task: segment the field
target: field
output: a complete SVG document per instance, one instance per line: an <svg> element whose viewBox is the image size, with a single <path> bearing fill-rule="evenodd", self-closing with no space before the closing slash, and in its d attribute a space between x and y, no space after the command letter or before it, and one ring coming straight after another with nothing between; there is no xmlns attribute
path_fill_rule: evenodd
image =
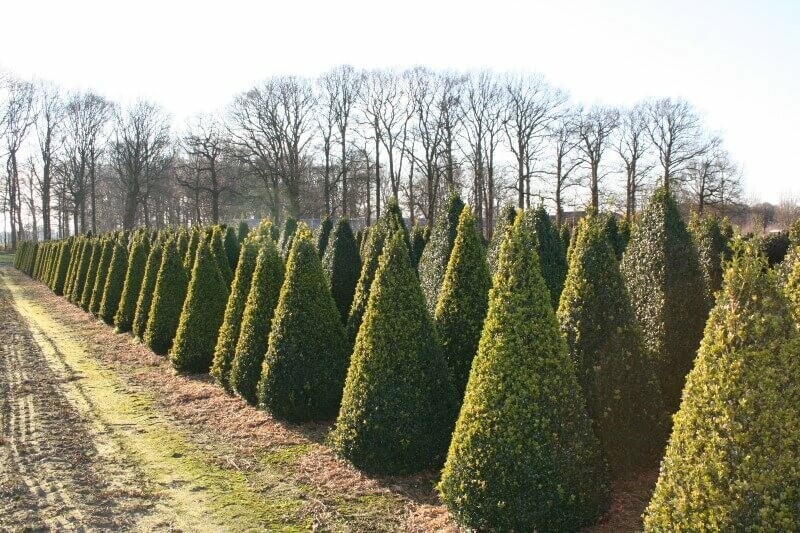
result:
<svg viewBox="0 0 800 533"><path fill-rule="evenodd" d="M5 312L0 324L0 373L2 444L0 451L0 528L63 529L80 522L102 529L181 530L245 530L250 528L292 531L322 530L345 531L456 531L433 489L435 474L393 478L369 478L338 459L323 444L330 426L321 424L292 425L279 422L223 392L208 379L175 375L168 362L125 335L115 335L111 329L11 267L9 254L0 254L0 307ZM617 485L614 507L603 524L590 531L632 531L640 528L640 518L656 476L651 472Z"/></svg>

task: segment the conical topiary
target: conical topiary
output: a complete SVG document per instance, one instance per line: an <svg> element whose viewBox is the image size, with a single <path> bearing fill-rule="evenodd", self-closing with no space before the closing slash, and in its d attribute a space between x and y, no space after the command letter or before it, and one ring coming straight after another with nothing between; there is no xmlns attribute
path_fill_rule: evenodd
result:
<svg viewBox="0 0 800 533"><path fill-rule="evenodd" d="M343 323L346 323L352 303L356 285L361 271L361 264L359 252L351 227L347 219L342 218L337 223L333 232L322 261L326 276L329 282L332 294Z"/></svg>
<svg viewBox="0 0 800 533"><path fill-rule="evenodd" d="M425 233L425 228L415 224L412 229L410 238L411 242L411 251L412 265L417 268L426 244Z"/></svg>
<svg viewBox="0 0 800 533"><path fill-rule="evenodd" d="M128 262L128 255L127 248L119 242L115 242L114 244L105 287L103 291L103 296L99 308L99 317L105 322L110 325L114 325L114 318L118 310L126 277Z"/></svg>
<svg viewBox="0 0 800 533"><path fill-rule="evenodd" d="M245 221L240 221L237 232L237 240L240 246L243 244L250 231L249 224Z"/></svg>
<svg viewBox="0 0 800 533"><path fill-rule="evenodd" d="M208 372L212 360L228 297L228 287L219 269L217 260L214 256L209 245L204 241L199 243L195 262L183 306L170 357L173 366L178 372L201 373Z"/></svg>
<svg viewBox="0 0 800 533"><path fill-rule="evenodd" d="M128 262L125 279L118 309L114 319L116 332L128 332L132 330L136 309L137 302L145 275L146 264L150 248L150 243L148 237L139 234L132 242L128 258Z"/></svg>
<svg viewBox="0 0 800 533"><path fill-rule="evenodd" d="M244 310L251 284L261 241L264 237L253 235L242 243L240 256L223 317L223 321L219 333L210 372L221 386L229 391L228 379L240 331Z"/></svg>
<svg viewBox="0 0 800 533"><path fill-rule="evenodd" d="M656 371L667 412L674 413L677 409L686 374L692 367L709 308L705 297L706 289L699 263L697 249L682 220L675 201L671 194L661 188L655 191L634 230L623 258L622 270L638 323L644 335L645 346Z"/></svg>
<svg viewBox="0 0 800 533"><path fill-rule="evenodd" d="M297 222L294 217L288 216L284 222L283 228L280 234L278 245L279 250L283 258L287 258L291 249L292 241L297 228Z"/></svg>
<svg viewBox="0 0 800 533"><path fill-rule="evenodd" d="M492 274L496 271L499 253L501 245L506 233L513 225L516 219L518 212L517 208L511 204L507 204L502 209L494 227L491 240L487 252L487 260Z"/></svg>
<svg viewBox="0 0 800 533"><path fill-rule="evenodd" d="M621 260L624 251L627 245L627 241L624 236L620 231L617 216L613 213L608 213L601 216L605 224L605 231L606 237L611 245L617 259L617 260Z"/></svg>
<svg viewBox="0 0 800 533"><path fill-rule="evenodd" d="M800 330L800 246L796 246L794 252L796 254L792 261L785 285L784 289L790 303L792 313L795 321Z"/></svg>
<svg viewBox="0 0 800 533"><path fill-rule="evenodd" d="M231 273L235 272L238 263L239 253L239 241L236 233L232 227L228 226L225 227L223 244ZM233 275L231 274L231 280Z"/></svg>
<svg viewBox="0 0 800 533"><path fill-rule="evenodd" d="M210 239L208 243L212 254L216 259L219 270L228 288L232 281L233 273L230 267L230 263L227 250L225 246L226 234L226 229L220 226L215 226L212 230Z"/></svg>
<svg viewBox="0 0 800 533"><path fill-rule="evenodd" d="M82 237L77 236L72 238L72 246L69 255L68 266L62 289L61 295L67 297L69 296L71 287L74 277L74 273L78 262L81 249L84 241Z"/></svg>
<svg viewBox="0 0 800 533"><path fill-rule="evenodd" d="M488 313L439 486L442 499L458 523L470 529L504 531L574 531L595 521L607 508L609 501L609 484L605 465L585 407L585 402L550 302L549 290L540 272L535 237L529 225L518 219L503 241L490 295Z"/></svg>
<svg viewBox="0 0 800 533"><path fill-rule="evenodd" d="M158 272L144 336L145 343L156 353L160 355L165 355L172 346L179 322L188 284L188 277L182 261L183 257L179 249L182 235L178 234L168 240L164 247L160 267Z"/></svg>
<svg viewBox="0 0 800 533"><path fill-rule="evenodd" d="M59 296L63 295L63 291L72 250L73 243L71 238L62 242L59 248L57 256L53 286L54 293Z"/></svg>
<svg viewBox="0 0 800 533"><path fill-rule="evenodd" d="M90 259L90 261L81 295L81 299L80 303L82 308L86 311L88 311L95 282L97 276L97 272L103 252L106 238L97 238L95 242Z"/></svg>
<svg viewBox="0 0 800 533"><path fill-rule="evenodd" d="M81 254L80 262L77 269L76 276L70 295L70 300L77 305L81 305L82 298L84 289L86 285L86 281L92 259L96 246L96 238L87 238L84 248Z"/></svg>
<svg viewBox="0 0 800 533"><path fill-rule="evenodd" d="M579 381L587 401L588 412L610 468L617 475L655 464L667 436L667 421L655 372L645 350L612 245L608 238L607 216L590 216L580 221L581 230L571 258L568 274L558 310L558 316Z"/></svg>
<svg viewBox="0 0 800 533"><path fill-rule="evenodd" d="M112 236L105 239L102 249L95 277L88 310L94 315L98 315L106 283L115 243L115 237Z"/></svg>
<svg viewBox="0 0 800 533"><path fill-rule="evenodd" d="M446 365L441 355L417 276L412 266L402 232L397 231L388 238L370 292L368 306L356 340L345 385L341 408L331 440L336 452L365 471L379 473L406 473L435 468L442 464L454 419L455 403L454 392L448 378Z"/></svg>
<svg viewBox="0 0 800 533"><path fill-rule="evenodd" d="M348 359L344 330L310 232L303 226L296 232L286 268L286 274L272 322L267 349L258 386L258 403L277 417L292 421L325 420L334 417L339 407Z"/></svg>
<svg viewBox="0 0 800 533"><path fill-rule="evenodd" d="M795 531L800 523L800 387L800 339L789 316L786 300L777 288L775 273L768 269L766 260L751 243L744 251L735 243L736 256L724 276L723 288L711 313L694 367L689 374L654 493L644 516L644 531Z"/></svg>
<svg viewBox="0 0 800 533"><path fill-rule="evenodd" d="M690 221L689 228L697 247L700 266L704 277L706 289L706 297L709 305L713 304L715 294L721 289L723 273L723 261L730 259L730 254L728 238L723 233L723 222L717 217L712 215L701 217L694 214Z"/></svg>
<svg viewBox="0 0 800 533"><path fill-rule="evenodd" d="M364 248L362 267L354 294L353 301L348 318L346 329L348 344L353 345L361 325L368 301L369 294L383 249L386 232L383 223L379 222L369 230Z"/></svg>
<svg viewBox="0 0 800 533"><path fill-rule="evenodd" d="M333 224L329 216L325 216L316 232L316 246L320 257L324 257L326 252L330 236L333 229Z"/></svg>
<svg viewBox="0 0 800 533"><path fill-rule="evenodd" d="M269 238L264 238L263 242L259 243L258 253L242 319L239 337L236 344L228 379L228 387L251 404L257 404L256 390L261 374L263 361L267 348L267 342L278 297L284 280L284 265L275 243Z"/></svg>
<svg viewBox="0 0 800 533"><path fill-rule="evenodd" d="M196 251L200 241L203 239L203 232L199 226L194 226L189 231L189 238L186 252L183 259L184 268L190 273L193 267L196 256Z"/></svg>
<svg viewBox="0 0 800 533"><path fill-rule="evenodd" d="M163 243L157 240L153 242L145 264L144 273L136 303L136 307L132 327L132 332L135 338L143 340L149 318L149 315L158 274L162 260L163 250Z"/></svg>
<svg viewBox="0 0 800 533"><path fill-rule="evenodd" d="M456 235L456 230L459 217L464 205L456 193L452 193L442 205L436 215L429 240L425 247L418 266L420 283L426 300L426 305L432 317L435 309L447 265Z"/></svg>
<svg viewBox="0 0 800 533"><path fill-rule="evenodd" d="M488 292L491 286L491 281L482 238L477 227L475 218L469 209L465 208L460 215L456 237L443 282L434 316L436 328L442 348L443 353L456 394L456 398L460 403L467 381L472 361L475 356L488 304Z"/></svg>
<svg viewBox="0 0 800 533"><path fill-rule="evenodd" d="M559 235L543 205L526 211L522 216L525 223L529 225L535 238L536 249L539 259L540 270L551 296L551 304L553 309L557 309L567 270L567 257Z"/></svg>

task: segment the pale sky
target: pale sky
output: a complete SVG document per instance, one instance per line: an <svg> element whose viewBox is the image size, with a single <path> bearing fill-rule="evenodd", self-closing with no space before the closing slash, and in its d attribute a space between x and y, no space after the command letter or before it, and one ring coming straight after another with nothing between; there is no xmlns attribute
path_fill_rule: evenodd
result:
<svg viewBox="0 0 800 533"><path fill-rule="evenodd" d="M525 1L491 0L479 2L442 0L366 1L171 1L78 1L4 0L0 4L0 65L20 76L48 79L68 89L90 88L123 103L143 96L158 102L172 114L178 127L192 114L220 110L237 93L272 74L316 75L335 65L349 63L357 67L403 67L422 64L436 68L538 71L581 103L630 104L645 97L678 96L692 101L703 114L708 128L721 133L733 158L744 167L748 197L775 202L785 196L800 196L800 171L794 160L798 155L796 126L800 124L800 0L613 0Z"/></svg>

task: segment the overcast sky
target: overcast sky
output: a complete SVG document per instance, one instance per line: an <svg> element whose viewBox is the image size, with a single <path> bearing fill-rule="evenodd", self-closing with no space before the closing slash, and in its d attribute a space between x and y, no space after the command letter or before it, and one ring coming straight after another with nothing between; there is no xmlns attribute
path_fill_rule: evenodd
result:
<svg viewBox="0 0 800 533"><path fill-rule="evenodd" d="M794 161L799 153L796 128L800 120L800 0L662 0L444 1L440 0L281 2L230 0L218 2L160 0L114 1L76 1L6 0L0 8L0 65L21 76L46 78L66 88L91 88L122 103L142 96L157 101L172 113L178 126L191 114L221 109L237 93L271 74L316 75L341 62L360 67L401 67L422 64L437 68L540 71L555 85L567 90L575 101L583 103L629 104L650 96L682 96L695 103L711 129L722 134L733 157L744 167L748 196L775 202L784 196L800 196L800 171Z"/></svg>

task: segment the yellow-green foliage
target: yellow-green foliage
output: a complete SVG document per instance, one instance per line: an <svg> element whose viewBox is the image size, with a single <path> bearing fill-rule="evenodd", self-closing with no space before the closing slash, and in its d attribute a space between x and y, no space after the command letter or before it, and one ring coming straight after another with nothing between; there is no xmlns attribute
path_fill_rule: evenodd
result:
<svg viewBox="0 0 800 533"><path fill-rule="evenodd" d="M137 302L145 275L146 265L150 248L149 237L145 234L140 234L133 239L130 249L125 279L119 306L114 319L117 332L126 332L131 331L135 315Z"/></svg>
<svg viewBox="0 0 800 533"><path fill-rule="evenodd" d="M239 250L240 246L236 231L230 226L226 226L224 232L224 237L223 244L228 262L230 271L235 272L237 267L239 255Z"/></svg>
<svg viewBox="0 0 800 533"><path fill-rule="evenodd" d="M202 240L198 245L195 261L183 306L170 357L173 366L178 372L201 373L207 372L211 364L219 330L221 326L225 307L228 297L228 288L218 266L218 262L213 255L209 245Z"/></svg>
<svg viewBox="0 0 800 533"><path fill-rule="evenodd" d="M357 336L347 376L341 408L331 440L336 452L365 471L383 473L405 473L435 468L442 464L454 418L454 392L448 379L446 365L441 355L417 276L411 264L403 232L398 229L387 239L370 292L367 308Z"/></svg>
<svg viewBox="0 0 800 533"><path fill-rule="evenodd" d="M415 268L417 268L420 259L424 251L426 243L425 228L415 224L412 229L410 237L411 243L411 253L412 263Z"/></svg>
<svg viewBox="0 0 800 533"><path fill-rule="evenodd" d="M535 240L536 251L539 258L540 270L551 295L551 303L553 310L557 308L566 275L567 267L566 253L557 230L543 206L533 209L529 209L522 214L523 221L528 225Z"/></svg>
<svg viewBox="0 0 800 533"><path fill-rule="evenodd" d="M465 207L461 213L458 224L456 237L445 275L434 317L434 321L457 399L459 403L464 392L472 361L476 353L488 303L488 293L491 283L483 241L476 224L476 220L470 209Z"/></svg>
<svg viewBox="0 0 800 533"><path fill-rule="evenodd" d="M418 265L420 283L426 300L426 305L431 316L433 316L449 259L455 239L458 220L464 204L457 194L452 192L437 212L431 231L430 238L424 249Z"/></svg>
<svg viewBox="0 0 800 533"><path fill-rule="evenodd" d="M144 336L145 343L156 353L161 355L166 354L172 345L179 322L188 284L188 277L183 264L183 255L180 250L181 243L186 241L184 232L183 239L180 232L175 236L170 238L164 246L161 263L158 272Z"/></svg>
<svg viewBox="0 0 800 533"><path fill-rule="evenodd" d="M145 266L144 274L138 296L136 302L136 307L132 327L132 333L136 338L143 339L148 321L157 278L163 254L163 244L160 240L156 240L152 243Z"/></svg>
<svg viewBox="0 0 800 533"><path fill-rule="evenodd" d="M233 276L233 272L231 268L225 243L227 231L225 227L219 226L214 226L212 232L210 242L210 250L217 261L218 268L227 288L231 284Z"/></svg>
<svg viewBox="0 0 800 533"><path fill-rule="evenodd" d="M127 271L128 261L128 255L127 248L119 242L115 242L113 246L112 255L102 299L99 308L99 315L102 320L108 324L113 325L115 316L118 310Z"/></svg>
<svg viewBox="0 0 800 533"><path fill-rule="evenodd" d="M616 474L624 475L632 469L653 465L660 456L667 431L667 421L655 372L645 350L613 248L608 236L608 216L590 216L581 220L579 236L572 254L567 277L557 313L578 378L587 401L588 412L610 468Z"/></svg>
<svg viewBox="0 0 800 533"><path fill-rule="evenodd" d="M184 266L187 272L191 272L195 261L197 248L204 235L202 229L198 226L194 226L189 231L189 239L186 253L183 260Z"/></svg>
<svg viewBox="0 0 800 533"><path fill-rule="evenodd" d="M255 234L242 243L236 271L224 313L222 326L219 333L210 373L223 388L229 391L228 378L235 351L237 341L239 337L241 323L256 264L256 259L259 251L260 239ZM261 237L262 240L269 237Z"/></svg>
<svg viewBox="0 0 800 533"><path fill-rule="evenodd" d="M370 289L377 269L380 256L383 250L386 232L384 221L380 221L371 227L365 241L362 256L362 267L356 287L347 323L346 332L349 344L353 345L361 325L368 301Z"/></svg>
<svg viewBox="0 0 800 533"><path fill-rule="evenodd" d="M290 252L293 238L297 228L297 220L293 217L289 216L286 219L278 241L278 248L283 258L286 259Z"/></svg>
<svg viewBox="0 0 800 533"><path fill-rule="evenodd" d="M237 240L240 246L243 244L246 238L250 234L250 229L246 221L240 221L237 231Z"/></svg>
<svg viewBox="0 0 800 533"><path fill-rule="evenodd" d="M69 255L69 263L63 285L61 295L64 296L69 296L71 286L74 279L74 274L79 258L80 252L84 242L84 238L77 236L72 238L72 246Z"/></svg>
<svg viewBox="0 0 800 533"><path fill-rule="evenodd" d="M99 310L102 299L108 272L113 253L115 237L110 235L105 237L101 251L89 302L88 311L95 315L99 314Z"/></svg>
<svg viewBox="0 0 800 533"><path fill-rule="evenodd" d="M315 237L317 250L320 257L324 257L326 252L330 235L333 229L333 224L329 216L325 216L321 222L319 228L317 228Z"/></svg>
<svg viewBox="0 0 800 533"><path fill-rule="evenodd" d="M706 295L709 305L713 304L716 292L721 289L723 273L723 261L730 259L729 240L724 231L725 222L717 216L709 215L703 217L693 214L688 227L696 243L700 265L706 285Z"/></svg>
<svg viewBox="0 0 800 533"><path fill-rule="evenodd" d="M74 238L70 238L63 241L59 247L56 265L56 269L53 282L53 289L56 295L63 296L63 291L72 252Z"/></svg>
<svg viewBox="0 0 800 533"><path fill-rule="evenodd" d="M361 270L361 262L358 248L348 220L341 218L337 223L331 237L324 256L322 262L325 273L330 285L332 294L343 323L346 323L352 303L356 286Z"/></svg>
<svg viewBox="0 0 800 533"><path fill-rule="evenodd" d="M70 297L71 301L77 305L81 305L84 293L87 283L86 283L90 270L95 251L98 247L97 242L97 238L89 237L87 241L81 256L80 262Z"/></svg>
<svg viewBox="0 0 800 533"><path fill-rule="evenodd" d="M692 367L709 309L697 248L682 219L673 196L661 187L655 191L634 229L622 262L622 271L638 323L643 333L644 341L658 378L667 412L674 413L678 407L685 377Z"/></svg>
<svg viewBox="0 0 800 533"><path fill-rule="evenodd" d="M645 513L645 530L650 532L693 531L796 531L800 522L800 360L800 339L790 318L786 300L777 287L775 273L767 269L767 260L750 244L743 251L740 243L734 243L735 256L724 276L723 288L711 313L694 368L687 378L680 409L674 418L674 426L653 497Z"/></svg>
<svg viewBox="0 0 800 533"><path fill-rule="evenodd" d="M595 521L608 507L609 486L605 464L586 412L585 402L550 302L550 295L540 270L533 232L529 225L518 219L503 241L478 351L473 363L462 408L455 429L439 487L442 499L456 520L466 528L484 531L574 531Z"/></svg>
<svg viewBox="0 0 800 533"><path fill-rule="evenodd" d="M273 316L284 279L284 263L273 240L266 235L259 244L251 284L246 299L238 340L236 344L228 379L228 387L252 404L257 403L256 390L260 376Z"/></svg>
<svg viewBox="0 0 800 533"><path fill-rule="evenodd" d="M794 248L794 255L790 271L785 286L786 294L790 302L793 316L799 329L800 327L800 244Z"/></svg>
<svg viewBox="0 0 800 533"><path fill-rule="evenodd" d="M258 384L258 403L277 417L293 421L322 420L333 418L339 408L348 357L344 329L310 231L302 224L295 234L269 336L268 347L263 363L261 378Z"/></svg>

